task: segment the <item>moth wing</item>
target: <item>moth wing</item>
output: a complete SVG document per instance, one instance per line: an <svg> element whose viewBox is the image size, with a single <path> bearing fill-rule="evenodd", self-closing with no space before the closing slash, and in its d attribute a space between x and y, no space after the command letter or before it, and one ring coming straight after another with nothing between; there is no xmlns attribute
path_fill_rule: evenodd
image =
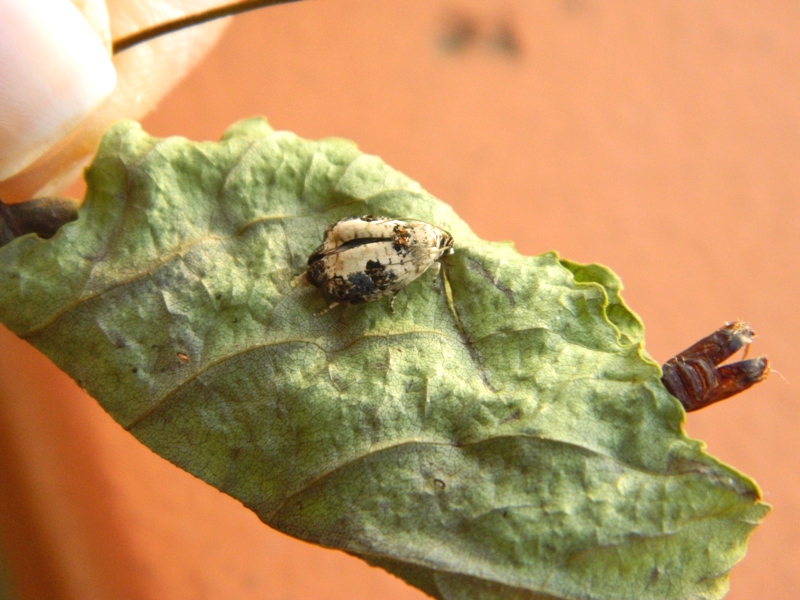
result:
<svg viewBox="0 0 800 600"><path fill-rule="evenodd" d="M332 246L337 246L352 240L368 238L381 239L394 239L394 226L401 221L385 217L369 216L340 219L326 230L324 240Z"/></svg>

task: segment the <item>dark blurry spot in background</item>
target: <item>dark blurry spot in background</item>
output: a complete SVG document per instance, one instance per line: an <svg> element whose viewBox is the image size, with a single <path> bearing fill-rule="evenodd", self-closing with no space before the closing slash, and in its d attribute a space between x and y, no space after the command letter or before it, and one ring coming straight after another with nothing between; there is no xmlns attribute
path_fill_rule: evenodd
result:
<svg viewBox="0 0 800 600"><path fill-rule="evenodd" d="M521 55L522 49L519 36L516 28L513 19L507 16L485 15L477 15L461 10L452 10L443 17L437 41L437 45L440 50L449 54L461 54L468 51L489 52L509 58L515 58Z"/></svg>

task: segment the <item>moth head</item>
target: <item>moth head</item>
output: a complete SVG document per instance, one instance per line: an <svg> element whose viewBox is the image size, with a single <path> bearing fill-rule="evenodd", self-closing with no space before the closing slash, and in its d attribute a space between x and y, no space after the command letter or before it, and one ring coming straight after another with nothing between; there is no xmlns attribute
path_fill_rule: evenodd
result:
<svg viewBox="0 0 800 600"><path fill-rule="evenodd" d="M438 240L439 258L448 255L452 254L454 251L453 244L454 244L452 235L447 232L442 230Z"/></svg>

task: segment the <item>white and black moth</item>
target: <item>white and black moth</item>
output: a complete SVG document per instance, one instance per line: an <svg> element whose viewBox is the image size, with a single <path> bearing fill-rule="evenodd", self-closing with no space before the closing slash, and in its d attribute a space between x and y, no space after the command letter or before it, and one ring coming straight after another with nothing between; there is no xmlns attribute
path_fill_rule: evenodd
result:
<svg viewBox="0 0 800 600"><path fill-rule="evenodd" d="M453 252L453 239L450 233L423 221L366 215L344 218L328 226L323 234L323 242L309 257L306 275L309 282L335 301L329 308L339 304L356 304L370 302L392 294L392 302L399 291L432 267L438 274L441 258Z"/></svg>

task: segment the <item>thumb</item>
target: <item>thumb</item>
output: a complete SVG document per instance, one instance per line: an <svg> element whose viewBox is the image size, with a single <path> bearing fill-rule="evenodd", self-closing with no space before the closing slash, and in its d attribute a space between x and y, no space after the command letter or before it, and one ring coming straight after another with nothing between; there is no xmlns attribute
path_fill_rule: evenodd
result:
<svg viewBox="0 0 800 600"><path fill-rule="evenodd" d="M0 181L22 170L44 154L51 146L74 130L111 92L115 84L116 74L108 50L83 16L68 0L0 0L0 129Z"/></svg>
<svg viewBox="0 0 800 600"><path fill-rule="evenodd" d="M42 118L48 110L55 114L72 113L69 117L52 119L65 124L48 127L50 133L35 143L28 140L35 138L27 130L30 125L21 125L11 117L22 110L9 108L26 101L12 92L0 94L0 132L6 121L16 123L10 129L16 132L6 143L0 134L0 162L12 162L17 166L0 171L0 199L9 202L21 201L40 196L57 195L73 182L94 153L105 130L116 121L125 118L139 119L155 106L160 98L170 91L216 42L228 18L158 38L110 58L107 49L102 59L96 41L92 51L93 58L79 57L78 62L82 62L83 83L70 85L83 100L74 102L78 108L69 111L64 105L71 103L60 94L50 94L51 104L33 104L27 111L27 124ZM107 0L73 0L85 17L83 26L70 25L71 36L80 37L88 44L87 39L117 39L154 25L225 3L225 0ZM0 0L0 7L21 6L40 20L47 18L43 6L67 5L60 9L76 11L70 0ZM6 17L0 11L0 49L4 44ZM39 73L19 68L23 78L40 78ZM44 80L40 87L55 89L53 81ZM1 87L5 87L6 75L0 70ZM38 50L44 42L29 45ZM19 52L9 51L20 61ZM78 43L71 37L67 45ZM58 26L67 29L63 20ZM0 61L6 61L0 50Z"/></svg>

